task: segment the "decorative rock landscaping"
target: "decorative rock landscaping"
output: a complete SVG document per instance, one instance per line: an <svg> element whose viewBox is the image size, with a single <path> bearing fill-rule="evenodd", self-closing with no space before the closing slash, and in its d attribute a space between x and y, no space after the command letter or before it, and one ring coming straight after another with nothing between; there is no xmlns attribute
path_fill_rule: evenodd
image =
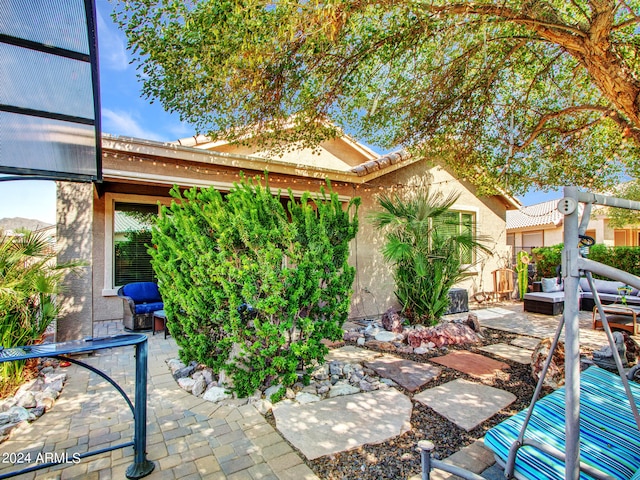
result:
<svg viewBox="0 0 640 480"><path fill-rule="evenodd" d="M0 442L5 441L12 430L23 422L32 422L41 416L52 407L59 396L67 379L67 374L58 371L59 361L52 359L43 359L39 366L39 373L37 378L29 381L21 386L14 395L0 400Z"/></svg>
<svg viewBox="0 0 640 480"><path fill-rule="evenodd" d="M475 344L481 341L480 328L476 314L469 314L468 319L459 319L449 322L444 322L432 327L427 327L420 325L404 326L405 322L398 312L391 309L384 314L379 322L371 322L366 325L348 329L343 335L343 340L356 343L358 345L385 351L409 354L428 354L439 348L445 347L449 345Z"/></svg>
<svg viewBox="0 0 640 480"><path fill-rule="evenodd" d="M337 360L333 360L318 366L311 372L311 381L308 386L299 381L285 390L283 398L301 404L313 403L321 400L340 396L386 389L397 384L391 380L379 377L374 370L364 367L359 363ZM253 396L247 399L238 399L226 391L224 381L209 368L194 362L188 365L176 359L170 359L167 363L174 377L181 388L190 393L211 402L226 402L236 405L244 403L263 403L261 410L271 410L271 400L277 400L275 396L281 389L281 385L274 385L268 388L264 392L258 392Z"/></svg>

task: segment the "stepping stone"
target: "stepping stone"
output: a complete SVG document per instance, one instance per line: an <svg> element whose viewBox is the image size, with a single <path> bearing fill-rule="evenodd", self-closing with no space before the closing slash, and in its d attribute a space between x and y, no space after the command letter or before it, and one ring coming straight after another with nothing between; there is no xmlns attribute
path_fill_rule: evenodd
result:
<svg viewBox="0 0 640 480"><path fill-rule="evenodd" d="M381 443L400 435L410 430L410 418L412 410L412 401L396 389L389 389L338 397L305 405L281 402L274 405L273 412L277 428L286 439L297 448L310 460L323 456L353 449L365 444Z"/></svg>
<svg viewBox="0 0 640 480"><path fill-rule="evenodd" d="M441 369L429 364L416 362L389 355L386 355L374 360L366 362L365 366L373 370L382 377L387 378L392 380L410 392L414 392L441 374Z"/></svg>
<svg viewBox="0 0 640 480"><path fill-rule="evenodd" d="M462 372L475 377L484 378L493 377L497 371L508 369L509 367L506 363L497 361L484 356L466 351L456 351L446 355L430 359L431 362L437 363Z"/></svg>
<svg viewBox="0 0 640 480"><path fill-rule="evenodd" d="M331 361L340 361L346 363L361 363L372 360L382 355L381 353L353 346L345 346L337 349L331 350L325 358L327 364Z"/></svg>
<svg viewBox="0 0 640 480"><path fill-rule="evenodd" d="M509 392L485 385L472 382L462 379L458 379L425 391L413 396L415 400L429 407L461 428L468 432L515 401L516 397Z"/></svg>
<svg viewBox="0 0 640 480"><path fill-rule="evenodd" d="M534 350L541 340L538 338L520 336L511 341L512 345L531 350Z"/></svg>
<svg viewBox="0 0 640 480"><path fill-rule="evenodd" d="M478 320L500 317L508 315L514 315L516 312L498 307L497 307L493 308L489 308L485 309L475 310L471 312L477 315Z"/></svg>
<svg viewBox="0 0 640 480"><path fill-rule="evenodd" d="M497 344L489 345L485 347L481 347L480 350L490 353L499 357L511 360L526 365L531 363L532 350L526 349L503 343L499 343Z"/></svg>

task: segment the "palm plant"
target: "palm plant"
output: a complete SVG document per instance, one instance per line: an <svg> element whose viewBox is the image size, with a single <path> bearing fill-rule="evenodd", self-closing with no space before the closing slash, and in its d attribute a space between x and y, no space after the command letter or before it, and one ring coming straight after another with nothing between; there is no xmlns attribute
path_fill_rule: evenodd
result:
<svg viewBox="0 0 640 480"><path fill-rule="evenodd" d="M47 328L56 317L60 309L55 302L55 296L60 291L59 286L63 276L68 269L77 266L78 262L55 266L55 256L44 236L36 233L28 233L23 236L0 238L0 344L5 348L34 344L40 341ZM25 362L5 362L0 364L0 393L6 393L23 381Z"/></svg>
<svg viewBox="0 0 640 480"><path fill-rule="evenodd" d="M395 295L402 306L403 313L413 323L425 323L432 325L438 322L449 306L448 290L467 275L467 271L471 264L474 249L489 252L480 242L485 239L474 235L472 224L460 225L459 217L450 210L460 196L454 193L445 196L439 192L432 193L425 186L410 197L402 198L396 194L392 197L385 195L379 196L378 201L383 210L372 215L376 227L385 231L386 242L382 250L385 259L394 264Z"/></svg>

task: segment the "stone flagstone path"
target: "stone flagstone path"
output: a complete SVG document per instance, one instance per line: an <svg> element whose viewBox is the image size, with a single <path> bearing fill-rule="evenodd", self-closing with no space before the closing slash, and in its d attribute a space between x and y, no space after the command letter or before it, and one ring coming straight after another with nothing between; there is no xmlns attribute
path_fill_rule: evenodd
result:
<svg viewBox="0 0 640 480"><path fill-rule="evenodd" d="M430 361L462 372L478 378L492 378L498 371L510 368L506 363L494 360L479 354L462 350L453 352L443 356L429 359Z"/></svg>
<svg viewBox="0 0 640 480"><path fill-rule="evenodd" d="M325 359L326 363L333 361L339 361L347 363L361 363L374 360L374 359L382 356L382 353L353 346L345 346L339 348L330 350Z"/></svg>
<svg viewBox="0 0 640 480"><path fill-rule="evenodd" d="M481 347L480 350L496 356L526 365L531 363L532 350L526 349L512 345L501 343Z"/></svg>
<svg viewBox="0 0 640 480"><path fill-rule="evenodd" d="M412 393L418 390L432 380L440 375L441 369L429 364L416 362L389 355L385 355L374 360L365 362L365 366L375 371L378 375L392 380L407 390Z"/></svg>
<svg viewBox="0 0 640 480"><path fill-rule="evenodd" d="M390 389L343 396L303 405L284 401L274 405L273 413L278 431L310 460L326 455L348 450L367 444L381 443L404 433L411 428L410 421L412 406L410 399L400 392L392 388Z"/></svg>
<svg viewBox="0 0 640 480"><path fill-rule="evenodd" d="M509 392L485 385L472 382L462 379L458 379L451 382L429 389L414 396L415 400L431 408L463 429L469 431L515 401L516 397Z"/></svg>
<svg viewBox="0 0 640 480"><path fill-rule="evenodd" d="M519 336L512 340L511 344L522 348L530 350L534 350L540 342L540 338L527 337Z"/></svg>

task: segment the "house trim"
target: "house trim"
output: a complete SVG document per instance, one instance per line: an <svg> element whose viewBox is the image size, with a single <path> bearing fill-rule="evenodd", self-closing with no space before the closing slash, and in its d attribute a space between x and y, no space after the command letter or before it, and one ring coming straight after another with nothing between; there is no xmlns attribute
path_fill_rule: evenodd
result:
<svg viewBox="0 0 640 480"><path fill-rule="evenodd" d="M182 187L210 187L212 186L221 191L229 191L233 186L235 182L215 181L167 175L152 174L120 170L104 169L103 172L104 179L115 180L135 181L138 183L160 184L172 186L176 184ZM340 202L347 202L351 200L353 196L345 195L338 195ZM291 190L295 197L300 197L307 191L292 189ZM270 187L271 194L276 194L284 189L278 187Z"/></svg>

